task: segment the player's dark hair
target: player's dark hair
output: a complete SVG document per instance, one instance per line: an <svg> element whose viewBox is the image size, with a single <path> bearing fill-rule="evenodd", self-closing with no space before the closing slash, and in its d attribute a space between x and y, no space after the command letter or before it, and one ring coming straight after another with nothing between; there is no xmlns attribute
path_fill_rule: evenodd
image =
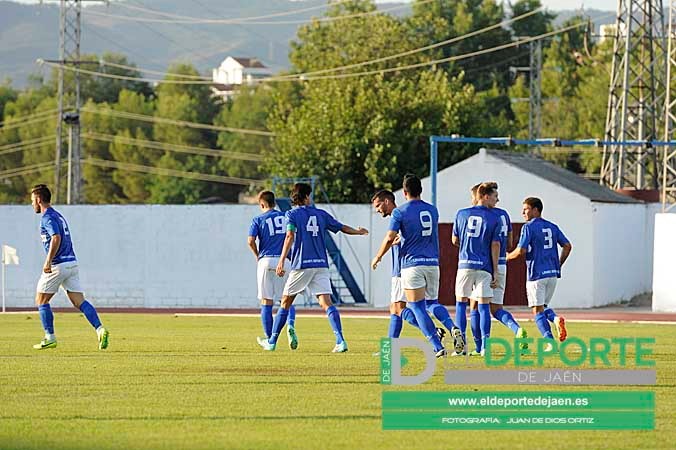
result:
<svg viewBox="0 0 676 450"><path fill-rule="evenodd" d="M415 197L419 197L422 192L422 184L420 179L416 175L412 174L405 174L403 181L403 188L410 196Z"/></svg>
<svg viewBox="0 0 676 450"><path fill-rule="evenodd" d="M486 182L488 183L483 183L479 186L478 190L478 194L480 198L481 198L486 195L492 195L497 189L497 183L496 183Z"/></svg>
<svg viewBox="0 0 676 450"><path fill-rule="evenodd" d="M370 202L374 202L377 198L377 200L383 201L387 199L394 203L395 201L395 197L393 193L389 190L385 189L384 189L377 191L373 196Z"/></svg>
<svg viewBox="0 0 676 450"><path fill-rule="evenodd" d="M306 183L296 183L293 187L291 195L292 204L298 206L304 205L306 200L312 193L312 189L310 185Z"/></svg>
<svg viewBox="0 0 676 450"><path fill-rule="evenodd" d="M275 197L273 192L269 191L263 191L258 194L258 199L259 203L261 201L265 202L268 207L274 207L275 203Z"/></svg>
<svg viewBox="0 0 676 450"><path fill-rule="evenodd" d="M51 203L51 192L48 187L44 184L39 184L34 186L31 190L31 194L34 194L40 198L40 200L46 203Z"/></svg>
<svg viewBox="0 0 676 450"><path fill-rule="evenodd" d="M534 209L538 209L538 210L541 214L543 209L543 204L541 200L539 198L533 197L527 197L523 202L523 203L528 205L532 208Z"/></svg>

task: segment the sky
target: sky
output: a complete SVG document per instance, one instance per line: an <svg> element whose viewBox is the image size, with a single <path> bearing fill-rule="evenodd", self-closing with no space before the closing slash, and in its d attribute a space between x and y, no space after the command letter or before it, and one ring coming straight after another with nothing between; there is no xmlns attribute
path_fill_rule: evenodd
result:
<svg viewBox="0 0 676 450"><path fill-rule="evenodd" d="M544 6L545 6L549 9L555 10L572 9L578 9L582 6L587 9L597 9L602 10L615 11L617 7L617 0L541 0ZM39 3L39 0L13 0L22 3ZM385 3L395 1L397 0L375 0L379 3ZM411 1L409 0L398 0L399 1Z"/></svg>

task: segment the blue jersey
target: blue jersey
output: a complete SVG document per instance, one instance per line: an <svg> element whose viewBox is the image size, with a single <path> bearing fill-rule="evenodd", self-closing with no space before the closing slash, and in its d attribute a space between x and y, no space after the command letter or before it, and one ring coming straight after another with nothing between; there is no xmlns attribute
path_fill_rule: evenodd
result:
<svg viewBox="0 0 676 450"><path fill-rule="evenodd" d="M48 253L52 237L58 235L62 238L58 249L52 261L52 264L59 264L65 262L71 262L76 261L76 257L74 253L69 227L62 215L50 207L44 213L41 218L40 231L42 241L46 252Z"/></svg>
<svg viewBox="0 0 676 450"><path fill-rule="evenodd" d="M560 278L560 262L558 249L558 245L562 246L570 242L557 226L553 223L541 218L535 218L524 224L522 228L518 247L527 249L526 257L528 280L533 281L540 279L553 277Z"/></svg>
<svg viewBox="0 0 676 450"><path fill-rule="evenodd" d="M249 236L257 238L258 240L259 259L265 257L279 257L281 254L286 233L286 220L284 214L277 210L270 210L254 218L249 229Z"/></svg>
<svg viewBox="0 0 676 450"><path fill-rule="evenodd" d="M291 270L310 268L328 268L328 262L325 242L326 230L336 233L342 229L343 225L325 211L311 206L300 206L286 212L288 230L295 232L295 237L291 251Z"/></svg>
<svg viewBox="0 0 676 450"><path fill-rule="evenodd" d="M500 242L500 233L501 229L498 225L499 218L491 209L484 206L475 206L459 210L456 215L453 231L453 235L459 238L459 258L458 269L465 269L482 270L493 274L493 265L491 251L492 242Z"/></svg>
<svg viewBox="0 0 676 450"><path fill-rule="evenodd" d="M392 263L392 277L397 278L401 277L401 270L400 247L401 243L392 245L391 249Z"/></svg>
<svg viewBox="0 0 676 450"><path fill-rule="evenodd" d="M499 259L499 264L507 264L506 256L507 250L507 241L509 233L512 232L512 225L510 217L506 211L502 209L498 208L493 208L490 210L497 215L498 219L498 225L500 229L500 234L499 232L501 246L500 250Z"/></svg>
<svg viewBox="0 0 676 450"><path fill-rule="evenodd" d="M421 200L412 200L393 210L392 216L389 227L390 231L399 232L403 240L400 251L401 268L404 269L417 266L439 266L438 221L439 215L436 207Z"/></svg>

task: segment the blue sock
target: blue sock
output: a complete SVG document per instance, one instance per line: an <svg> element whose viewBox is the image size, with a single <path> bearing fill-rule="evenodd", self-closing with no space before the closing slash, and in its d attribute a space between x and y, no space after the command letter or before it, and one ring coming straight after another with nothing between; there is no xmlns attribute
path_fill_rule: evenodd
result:
<svg viewBox="0 0 676 450"><path fill-rule="evenodd" d="M544 312L536 313L535 320L536 324L539 330L544 337L547 338L553 339L553 334L552 334L550 325Z"/></svg>
<svg viewBox="0 0 676 450"><path fill-rule="evenodd" d="M433 345L435 352L440 351L443 347L436 333L436 328L432 320L429 316L426 309L426 304L424 300L422 300L415 302L407 302L407 307L412 311L415 316L421 331L427 340Z"/></svg>
<svg viewBox="0 0 676 450"><path fill-rule="evenodd" d="M400 315L402 319L406 320L408 323L417 328L420 328L418 323L415 317L415 314L407 307L402 310Z"/></svg>
<svg viewBox="0 0 676 450"><path fill-rule="evenodd" d="M94 306L90 304L86 299L80 306L80 311L84 314L86 318L92 326L97 330L101 325L98 315Z"/></svg>
<svg viewBox="0 0 676 450"><path fill-rule="evenodd" d="M284 308L280 307L277 312L274 319L272 327L272 331L268 341L271 344L276 345L279 335L287 322L287 318L289 314L289 310Z"/></svg>
<svg viewBox="0 0 676 450"><path fill-rule="evenodd" d="M557 316L553 309L547 307L544 309L544 313L548 321L553 322Z"/></svg>
<svg viewBox="0 0 676 450"><path fill-rule="evenodd" d="M336 337L336 344L341 344L344 340L342 333L342 328L339 311L336 307L332 305L326 311L329 322Z"/></svg>
<svg viewBox="0 0 676 450"><path fill-rule="evenodd" d="M399 338L401 333L403 323L401 317L395 314L391 314L390 319L390 325L388 335L389 338Z"/></svg>
<svg viewBox="0 0 676 450"><path fill-rule="evenodd" d="M495 312L494 317L499 321L512 330L512 332L516 334L516 333L520 327L519 325L513 317L509 312L501 308Z"/></svg>
<svg viewBox="0 0 676 450"><path fill-rule="evenodd" d="M426 309L432 314L446 327L449 332L456 326L450 316L446 307L440 304L437 299L432 300L426 300Z"/></svg>
<svg viewBox="0 0 676 450"><path fill-rule="evenodd" d="M457 325L460 329L466 342L466 337L467 319L466 314L468 303L466 302L456 302L456 321L455 321Z"/></svg>
<svg viewBox="0 0 676 450"><path fill-rule="evenodd" d="M480 315L478 309L472 309L470 313L470 326L475 344L477 352L481 352L482 348L483 348L482 344L480 324Z"/></svg>
<svg viewBox="0 0 676 450"><path fill-rule="evenodd" d="M482 341L482 348L486 348L486 340L490 337L491 325L491 319L490 304L478 304L478 310L480 318L480 326Z"/></svg>
<svg viewBox="0 0 676 450"><path fill-rule="evenodd" d="M288 325L291 327L295 327L296 311L294 304L293 306L292 304L289 310L288 321Z"/></svg>
<svg viewBox="0 0 676 450"><path fill-rule="evenodd" d="M272 313L273 307L272 305L261 305L261 320L265 336L269 339L272 333L273 321L273 317Z"/></svg>
<svg viewBox="0 0 676 450"><path fill-rule="evenodd" d="M42 324L43 328L47 334L54 334L54 327L53 323L54 321L54 317L51 308L50 304L43 304L38 307L40 319Z"/></svg>

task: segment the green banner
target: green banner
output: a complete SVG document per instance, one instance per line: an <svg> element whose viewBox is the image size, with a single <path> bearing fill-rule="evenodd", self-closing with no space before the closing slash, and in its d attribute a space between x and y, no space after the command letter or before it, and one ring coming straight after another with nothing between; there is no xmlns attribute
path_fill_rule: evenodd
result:
<svg viewBox="0 0 676 450"><path fill-rule="evenodd" d="M574 412L553 411L541 412L537 411L529 412L520 411L516 412L467 412L463 411L442 413L434 412L397 412L384 410L382 417L382 430L542 430L655 430L655 417L653 411L631 412L602 411Z"/></svg>
<svg viewBox="0 0 676 450"><path fill-rule="evenodd" d="M438 411L454 411L463 410L492 411L583 410L607 409L618 410L655 410L655 393L648 391L625 391L570 392L550 391L511 392L499 391L475 392L430 392L426 391L414 392L405 392L387 391L382 393L382 409L387 410L401 410L418 409Z"/></svg>

